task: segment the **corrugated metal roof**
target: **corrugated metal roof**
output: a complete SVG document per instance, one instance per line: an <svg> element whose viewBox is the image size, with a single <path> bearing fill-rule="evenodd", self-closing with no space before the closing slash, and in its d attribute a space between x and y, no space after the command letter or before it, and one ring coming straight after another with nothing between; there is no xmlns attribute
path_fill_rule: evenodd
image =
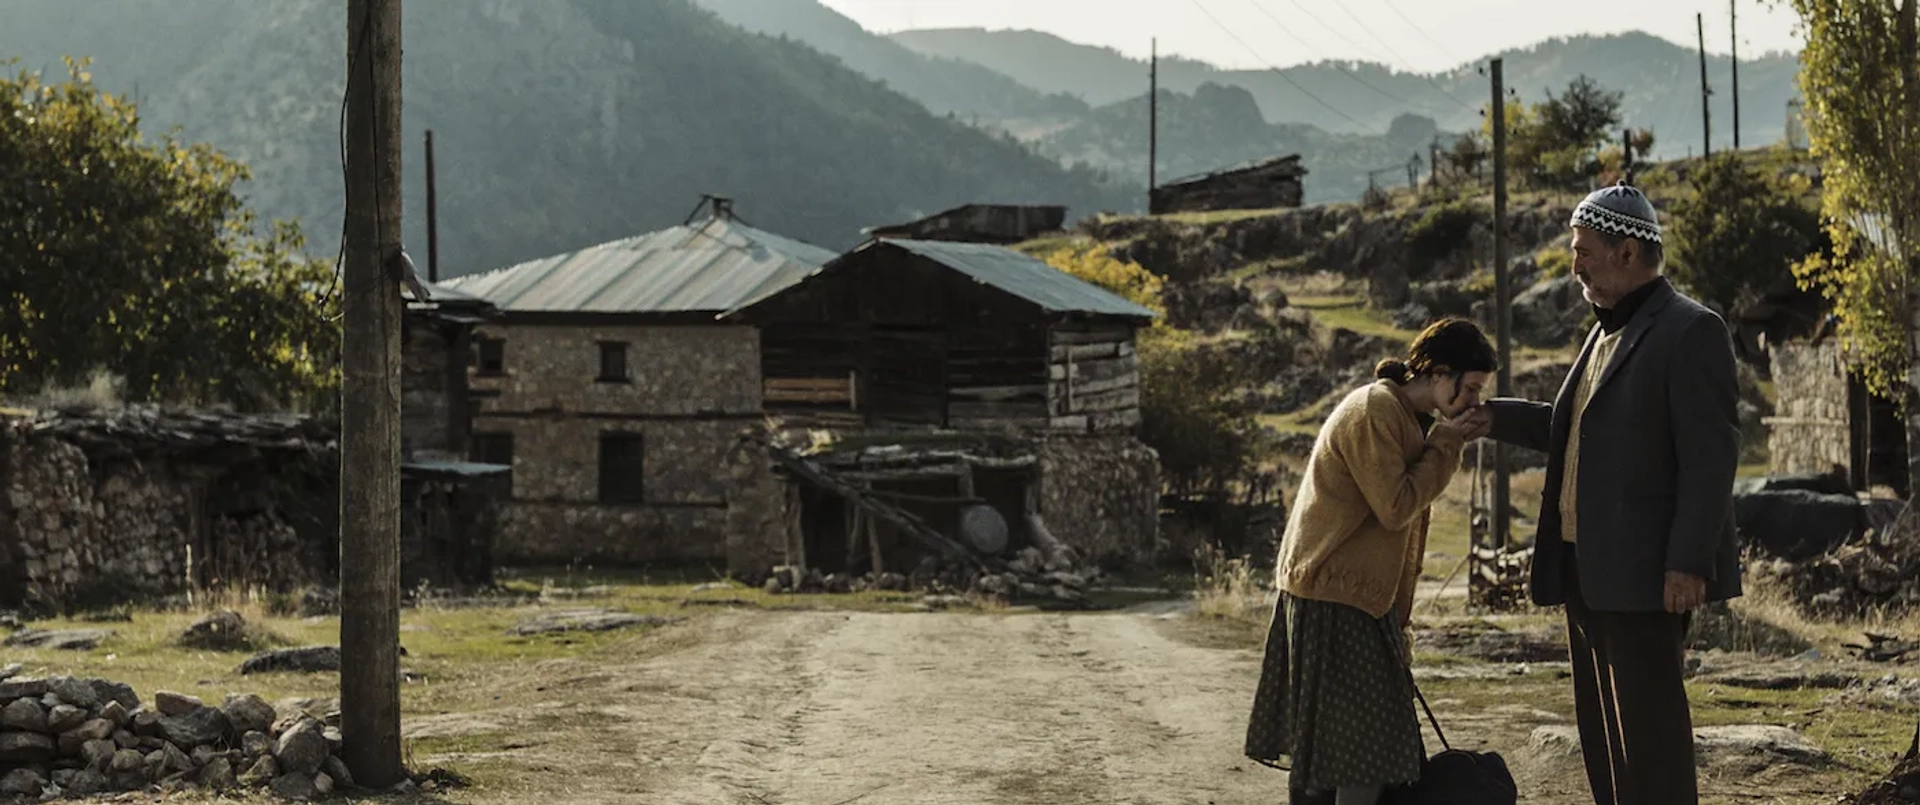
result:
<svg viewBox="0 0 1920 805"><path fill-rule="evenodd" d="M831 269L835 264L876 248L895 247L945 266L974 280L1030 302L1050 312L1081 313L1151 319L1159 316L1154 311L1064 272L1044 262L1014 250L994 245L972 243L885 238L872 240L809 275L815 275ZM778 294L777 289L747 299L726 313L731 314Z"/></svg>
<svg viewBox="0 0 1920 805"><path fill-rule="evenodd" d="M796 283L835 257L832 251L750 227L730 218L710 218L702 222L680 226L504 268L445 281L441 285L477 296L507 311L634 313L724 311Z"/></svg>

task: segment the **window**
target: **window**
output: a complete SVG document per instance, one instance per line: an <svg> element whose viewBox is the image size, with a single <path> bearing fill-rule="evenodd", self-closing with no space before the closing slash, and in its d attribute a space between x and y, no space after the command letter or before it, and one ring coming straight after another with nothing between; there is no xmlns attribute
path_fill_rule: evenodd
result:
<svg viewBox="0 0 1920 805"><path fill-rule="evenodd" d="M471 435L470 446L470 457L473 462L511 466L513 462L514 442L513 433L477 432Z"/></svg>
<svg viewBox="0 0 1920 805"><path fill-rule="evenodd" d="M644 438L641 434L608 432L601 435L599 443L599 500L604 503L644 503Z"/></svg>
<svg viewBox="0 0 1920 805"><path fill-rule="evenodd" d="M597 380L601 382L625 382L629 379L627 369L627 344L623 342L599 342L599 374Z"/></svg>
<svg viewBox="0 0 1920 805"><path fill-rule="evenodd" d="M496 376L504 374L504 349L505 341L501 339L476 336L474 340L476 353L476 367L478 375L487 376Z"/></svg>

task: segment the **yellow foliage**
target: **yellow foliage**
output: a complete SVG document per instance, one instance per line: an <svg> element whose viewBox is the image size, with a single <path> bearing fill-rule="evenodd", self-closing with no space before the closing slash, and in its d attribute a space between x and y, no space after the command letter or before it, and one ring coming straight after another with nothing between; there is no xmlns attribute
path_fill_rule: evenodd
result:
<svg viewBox="0 0 1920 805"><path fill-rule="evenodd" d="M1163 299L1164 279L1135 263L1122 261L1114 257L1103 247L1095 245L1084 247L1063 247L1047 254L1044 259L1048 264L1068 274L1096 285L1163 315L1165 311Z"/></svg>

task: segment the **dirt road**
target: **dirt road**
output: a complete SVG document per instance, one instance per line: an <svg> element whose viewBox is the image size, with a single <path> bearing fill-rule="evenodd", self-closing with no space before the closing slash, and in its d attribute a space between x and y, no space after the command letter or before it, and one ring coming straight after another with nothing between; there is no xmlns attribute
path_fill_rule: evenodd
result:
<svg viewBox="0 0 1920 805"><path fill-rule="evenodd" d="M500 791L461 791L460 801L520 801L535 793L571 802L744 803L759 805L882 805L1134 803L1268 803L1284 801L1284 774L1244 760L1239 750L1258 657L1252 652L1202 649L1165 636L1166 619L1146 614L1005 615L740 612L701 622L695 634L666 632L627 663L548 662L518 684L535 690L502 690L502 700L550 697L532 706L411 721L416 736L511 732L510 754L471 758L526 768Z"/></svg>

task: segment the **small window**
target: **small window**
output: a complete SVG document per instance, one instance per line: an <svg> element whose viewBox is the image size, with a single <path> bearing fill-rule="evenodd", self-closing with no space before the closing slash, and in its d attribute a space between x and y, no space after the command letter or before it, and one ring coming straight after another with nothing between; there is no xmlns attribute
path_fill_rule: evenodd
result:
<svg viewBox="0 0 1920 805"><path fill-rule="evenodd" d="M496 376L504 374L504 339L477 337L473 340L475 344L477 374L484 376Z"/></svg>
<svg viewBox="0 0 1920 805"><path fill-rule="evenodd" d="M627 344L623 342L599 342L599 374L597 380L601 382L625 382L629 379L627 369Z"/></svg>
<svg viewBox="0 0 1920 805"><path fill-rule="evenodd" d="M623 433L602 433L599 443L599 500L604 503L644 503L644 438L641 434Z"/></svg>
<svg viewBox="0 0 1920 805"><path fill-rule="evenodd" d="M470 444L470 459L477 463L495 464L513 466L514 441L512 433L478 432L471 435Z"/></svg>

